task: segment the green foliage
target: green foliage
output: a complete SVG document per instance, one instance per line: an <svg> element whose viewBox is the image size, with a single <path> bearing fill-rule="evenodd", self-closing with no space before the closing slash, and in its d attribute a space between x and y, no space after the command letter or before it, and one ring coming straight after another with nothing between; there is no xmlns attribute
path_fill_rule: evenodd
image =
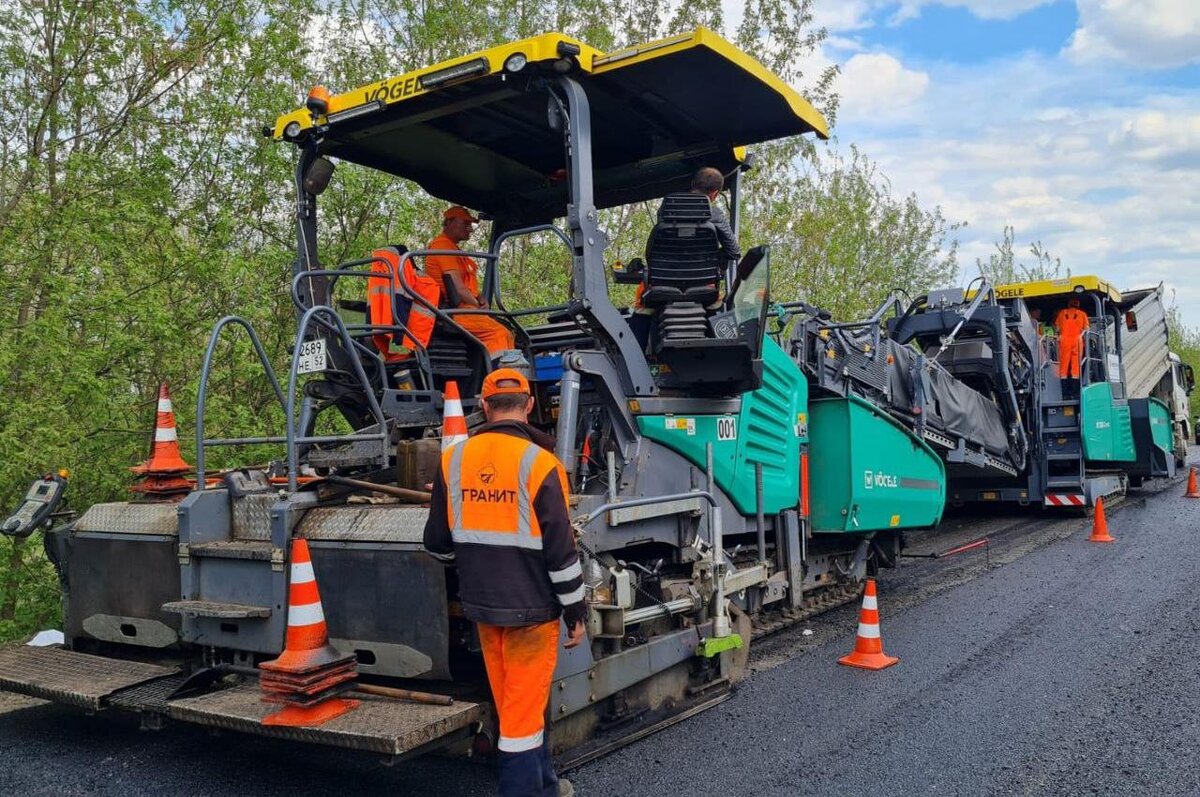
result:
<svg viewBox="0 0 1200 797"><path fill-rule="evenodd" d="M1200 328L1190 327L1184 323L1178 306L1173 305L1168 308L1167 317L1169 336L1169 344L1171 351L1179 355L1183 363L1191 366L1195 374L1200 374ZM1190 409L1188 414L1194 424L1195 419L1192 413L1196 412L1197 402L1200 398L1194 392L1189 398Z"/></svg>
<svg viewBox="0 0 1200 797"><path fill-rule="evenodd" d="M200 368L209 332L217 318L235 313L254 324L278 374L283 373L296 325L289 294L294 252L291 151L263 139L260 127L297 105L307 88L319 82L339 90L502 41L559 29L607 50L704 25L725 33L804 93L832 122L837 108L834 67L807 75L802 68L826 34L811 24L812 0L750 0L737 30L727 30L719 0L567 0L467 3L462 0L258 0L11 0L0 20L0 312L8 316L0 330L0 508L13 507L38 473L64 467L73 472L67 502L75 509L128 497L129 472L148 452L158 383L170 382L185 455L192 458ZM858 313L889 288L948 282L956 270L953 226L909 197L895 198L873 164L853 150L849 159L817 159L811 140L792 140L761 148L762 166L750 177L743 244L773 243L779 295L803 294L841 313ZM321 254L326 264L361 256L382 243L422 244L434 234L441 204L404 181L354 167L341 167L322 200ZM284 416L245 335L231 327L217 347L206 415L208 437L279 434ZM0 641L58 622L57 581L36 537L23 543L0 537ZM560 241L545 235L517 243L504 255L503 298L511 308L561 302L569 277L569 258ZM613 241L611 259L639 256L655 213L650 204L607 211L602 219ZM278 457L279 448L210 449L209 468ZM339 288L345 297L362 298L362 285Z"/></svg>
<svg viewBox="0 0 1200 797"><path fill-rule="evenodd" d="M1021 282L1046 280L1072 276L1069 268L1064 271L1061 260L1048 252L1040 241L1030 243L1029 251L1034 259L1031 263L1017 263L1014 250L1015 232L1013 227L1005 225L1001 241L995 243L996 251L990 255L987 262L977 259L976 263L980 273L994 285L1000 285Z"/></svg>

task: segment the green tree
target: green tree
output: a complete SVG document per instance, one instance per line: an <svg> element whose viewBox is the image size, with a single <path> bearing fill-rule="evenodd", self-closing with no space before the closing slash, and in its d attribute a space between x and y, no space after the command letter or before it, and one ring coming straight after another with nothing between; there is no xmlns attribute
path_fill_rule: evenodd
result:
<svg viewBox="0 0 1200 797"><path fill-rule="evenodd" d="M1015 255L1015 229L1006 225L1000 241L995 244L996 251L991 254L986 262L977 258L976 263L980 274L994 285L1007 284L1019 282L1047 280L1072 275L1069 268L1064 271L1061 259L1053 256L1046 250L1041 241L1030 243L1029 252L1034 259L1031 263L1017 262Z"/></svg>

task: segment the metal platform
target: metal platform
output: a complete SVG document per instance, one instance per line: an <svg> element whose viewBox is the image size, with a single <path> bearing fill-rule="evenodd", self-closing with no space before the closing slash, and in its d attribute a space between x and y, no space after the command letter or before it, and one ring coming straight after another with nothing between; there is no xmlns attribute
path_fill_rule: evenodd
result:
<svg viewBox="0 0 1200 797"><path fill-rule="evenodd" d="M94 711L104 707L107 698L117 691L178 673L176 668L94 656L61 649L19 645L0 648L0 689L33 697L41 698Z"/></svg>
<svg viewBox="0 0 1200 797"><path fill-rule="evenodd" d="M457 701L450 706L435 706L355 695L346 695L360 700L357 708L320 726L312 727L264 726L261 721L265 716L278 710L278 706L263 702L262 693L257 683L244 684L195 697L168 702L168 716L174 719L225 729L285 739L366 751L391 756L404 756L416 753L457 734L465 737L471 730L472 724L485 718L486 707L480 704Z"/></svg>

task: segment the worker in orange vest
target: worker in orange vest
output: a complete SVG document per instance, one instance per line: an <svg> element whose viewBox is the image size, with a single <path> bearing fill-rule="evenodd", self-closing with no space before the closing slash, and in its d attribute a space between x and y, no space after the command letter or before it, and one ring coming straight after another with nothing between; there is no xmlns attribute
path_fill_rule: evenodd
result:
<svg viewBox="0 0 1200 797"><path fill-rule="evenodd" d="M487 673L499 720L500 794L504 797L558 797L575 793L568 781L556 777L545 737L544 718L557 657L561 615L569 632L564 647L574 647L586 638L583 576L567 508L568 484L563 466L550 450L553 441L526 421L534 403L526 377L515 369L503 368L489 373L480 392L487 422L473 437L445 451L432 486L430 513L424 531L424 549L440 562L457 565L460 601L466 618L476 623Z"/></svg>
<svg viewBox="0 0 1200 797"><path fill-rule="evenodd" d="M1068 307L1059 311L1055 318L1055 326L1059 339L1059 365L1058 374L1060 379L1069 378L1080 379L1080 363L1082 352L1083 335L1090 325L1089 317L1080 308L1080 299L1073 297L1068 300Z"/></svg>
<svg viewBox="0 0 1200 797"><path fill-rule="evenodd" d="M425 260L425 273L442 284L447 280L452 283L458 295L458 308L473 309L488 309L481 293L478 278L478 263L465 255L428 255ZM480 340L492 356L514 347L514 337L511 331L493 318L483 315L460 314L453 317L455 322ZM427 248L431 250L460 250L459 244L469 238L479 220L464 207L455 205L443 211L443 231L430 241Z"/></svg>

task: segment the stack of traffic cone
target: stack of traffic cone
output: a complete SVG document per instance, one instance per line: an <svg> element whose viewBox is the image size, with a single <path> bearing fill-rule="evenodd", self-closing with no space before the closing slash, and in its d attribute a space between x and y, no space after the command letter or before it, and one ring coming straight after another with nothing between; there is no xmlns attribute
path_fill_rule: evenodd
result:
<svg viewBox="0 0 1200 797"><path fill-rule="evenodd" d="M194 482L179 476L192 468L181 457L172 404L167 383L160 384L153 442L149 459L131 470L141 478L130 489L147 495L162 496L178 496L191 490Z"/></svg>
<svg viewBox="0 0 1200 797"><path fill-rule="evenodd" d="M876 587L874 579L867 579L854 651L838 660L840 664L871 670L879 670L891 666L900 660L896 657L884 655L880 634Z"/></svg>
<svg viewBox="0 0 1200 797"><path fill-rule="evenodd" d="M1105 513L1103 497L1098 497L1096 503L1092 531L1088 541L1100 543L1111 543L1116 541L1109 534Z"/></svg>
<svg viewBox="0 0 1200 797"><path fill-rule="evenodd" d="M1200 487L1197 482L1197 469L1193 467L1190 468L1185 497L1190 498L1200 498Z"/></svg>
<svg viewBox="0 0 1200 797"><path fill-rule="evenodd" d="M441 441L441 450L444 452L455 445L468 439L468 431L458 388L456 382L449 379L445 384L444 395L444 420Z"/></svg>
<svg viewBox="0 0 1200 797"><path fill-rule="evenodd" d="M318 725L343 714L358 705L358 701L336 697L354 688L356 676L355 655L342 655L328 643L328 632L307 543L303 538L293 542L285 650L277 659L260 664L260 685L265 694L263 701L284 704L285 708L262 719L264 725L303 726Z"/></svg>

